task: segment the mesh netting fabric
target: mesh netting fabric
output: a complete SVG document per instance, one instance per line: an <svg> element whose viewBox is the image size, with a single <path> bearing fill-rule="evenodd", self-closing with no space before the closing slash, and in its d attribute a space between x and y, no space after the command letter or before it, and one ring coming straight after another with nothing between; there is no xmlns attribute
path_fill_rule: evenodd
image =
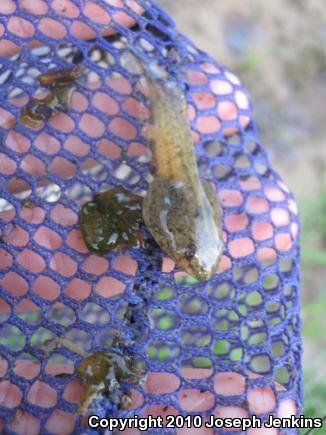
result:
<svg viewBox="0 0 326 435"><path fill-rule="evenodd" d="M0 105L0 219L1 231L0 264L1 291L0 298L0 426L3 434L23 433L28 424L30 433L61 433L54 423L58 418L68 426L66 433L94 433L89 429L83 429L82 417L77 414L80 392L76 386L75 368L83 358L65 346L50 347L52 340L59 336L91 353L110 345L115 331L122 331L130 339L132 352L147 365L148 377L146 386L134 387L134 409L115 411L114 416L181 414L224 415L241 410L242 416L256 414L252 399L255 394L268 391L271 398L261 416L282 414L282 403L289 399L298 414L302 407L302 390L299 281L298 213L293 197L278 175L271 167L258 137L247 92L233 73L198 49L176 29L172 20L151 1L98 1L96 5L79 0L61 1L40 0L33 2L4 1L0 9L1 98ZM155 59L185 89L198 164L202 176L214 182L221 207L226 248L216 276L208 282L196 282L185 275L156 247L147 252L135 248L98 257L87 250L81 237L78 216L81 206L97 192L120 186L139 195L147 191L150 171L146 126L149 116L149 103L141 83L141 72L130 67L128 46L133 47L145 64ZM77 81L71 109L46 121L35 130L19 121L22 109L40 88L37 76L52 69L66 68L75 64L85 65L85 74ZM205 400L189 405L189 394L205 396ZM142 307L128 317L125 311L138 304ZM104 416L110 409L109 399L101 404ZM238 385L235 393L229 393L231 383ZM38 401L40 390L48 399ZM159 429L159 433L172 433L176 431Z"/></svg>

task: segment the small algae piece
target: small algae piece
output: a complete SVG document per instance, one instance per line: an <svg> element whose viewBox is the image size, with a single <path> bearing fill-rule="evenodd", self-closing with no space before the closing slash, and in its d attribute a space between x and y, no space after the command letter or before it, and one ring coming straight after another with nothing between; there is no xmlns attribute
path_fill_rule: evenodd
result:
<svg viewBox="0 0 326 435"><path fill-rule="evenodd" d="M98 254L104 254L108 252L125 248L141 246L144 242L144 236L140 229L144 226L142 215L142 198L122 188L115 188L105 192L96 194L92 200L83 205L80 213L79 220L80 226L85 243L89 250Z"/></svg>
<svg viewBox="0 0 326 435"><path fill-rule="evenodd" d="M39 83L43 86L56 85L61 85L74 83L80 76L84 69L81 65L70 68L52 70L46 73L40 75L38 78Z"/></svg>
<svg viewBox="0 0 326 435"><path fill-rule="evenodd" d="M39 83L43 86L50 86L49 93L44 97L40 99L34 98L26 105L21 114L20 121L25 125L34 129L38 127L44 121L52 117L60 112L67 112L71 101L72 95L75 89L74 84L81 74L83 67L79 66L74 67L61 70L54 70L44 74L41 74L38 78Z"/></svg>

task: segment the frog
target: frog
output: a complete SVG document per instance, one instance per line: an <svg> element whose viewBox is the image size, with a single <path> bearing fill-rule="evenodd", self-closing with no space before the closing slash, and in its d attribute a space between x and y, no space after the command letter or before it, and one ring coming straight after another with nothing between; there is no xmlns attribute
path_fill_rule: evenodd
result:
<svg viewBox="0 0 326 435"><path fill-rule="evenodd" d="M213 187L209 182L201 179L197 164L191 130L187 114L187 104L184 94L175 81L169 81L161 83L150 74L146 73L146 80L149 86L149 92L153 123L152 144L154 166L153 179L149 187L143 202L142 213L145 224L154 239L164 253L174 260L176 264L188 274L200 281L208 280L216 274L224 247L220 210Z"/></svg>
<svg viewBox="0 0 326 435"><path fill-rule="evenodd" d="M127 409L131 403L130 393L126 387L126 385L142 386L145 382L144 371L140 368L136 357L128 352L124 349L112 347L103 351L97 351L85 357L77 367L76 372L77 379L84 388L86 395L78 411L80 414L84 415L91 410L94 403L103 399L109 400L111 404L115 406L119 409Z"/></svg>
<svg viewBox="0 0 326 435"><path fill-rule="evenodd" d="M79 415L85 415L96 412L98 406L102 405L107 406L111 409L128 409L131 403L131 388L134 387L144 388L146 381L146 364L133 353L123 335L120 331L116 331L111 341L111 345L102 348L89 353L77 344L63 337L54 337L38 347L48 354L59 348L65 348L81 356L82 360L76 365L75 374L78 381L84 390L85 395L78 409Z"/></svg>

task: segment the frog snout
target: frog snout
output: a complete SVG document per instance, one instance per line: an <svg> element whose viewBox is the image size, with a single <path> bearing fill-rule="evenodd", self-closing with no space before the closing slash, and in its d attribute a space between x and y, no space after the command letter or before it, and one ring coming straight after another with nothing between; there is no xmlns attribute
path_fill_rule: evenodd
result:
<svg viewBox="0 0 326 435"><path fill-rule="evenodd" d="M206 263L202 261L195 253L191 258L187 257L186 259L179 261L179 266L187 273L193 277L201 281L208 280L213 277L216 272L216 267L208 267Z"/></svg>
<svg viewBox="0 0 326 435"><path fill-rule="evenodd" d="M216 274L223 250L224 245L220 239L216 240L206 240L199 243L195 247L191 246L190 249L187 249L183 259L178 263L188 274L201 281L208 280L212 278Z"/></svg>

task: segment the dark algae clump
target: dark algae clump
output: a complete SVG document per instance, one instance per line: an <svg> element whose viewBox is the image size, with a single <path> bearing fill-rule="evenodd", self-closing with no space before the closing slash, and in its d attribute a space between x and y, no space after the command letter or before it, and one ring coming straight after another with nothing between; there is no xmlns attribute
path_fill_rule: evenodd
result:
<svg viewBox="0 0 326 435"><path fill-rule="evenodd" d="M122 188L115 188L105 192L96 194L92 201L87 202L81 209L79 220L80 226L85 243L89 250L98 254L103 254L112 251L130 247L141 246L145 240L140 228L144 226L142 215L142 198Z"/></svg>
<svg viewBox="0 0 326 435"><path fill-rule="evenodd" d="M109 399L111 403L120 409L128 407L130 400L129 391L131 386L136 386L141 384L144 378L144 372L137 363L137 358L124 349L110 348L104 351L98 351L86 357L78 366L76 372L77 378L85 390L86 396L79 410L80 414L85 414L92 406L93 402L105 398Z"/></svg>
<svg viewBox="0 0 326 435"><path fill-rule="evenodd" d="M44 74L41 74L38 78L40 85L50 87L49 93L44 98L40 99L33 98L24 109L20 117L20 120L23 124L32 128L36 128L42 122L52 117L60 112L67 112L71 101L72 94L75 88L74 84L81 74L84 68L80 66L75 66L75 67L59 70L54 70Z"/></svg>

